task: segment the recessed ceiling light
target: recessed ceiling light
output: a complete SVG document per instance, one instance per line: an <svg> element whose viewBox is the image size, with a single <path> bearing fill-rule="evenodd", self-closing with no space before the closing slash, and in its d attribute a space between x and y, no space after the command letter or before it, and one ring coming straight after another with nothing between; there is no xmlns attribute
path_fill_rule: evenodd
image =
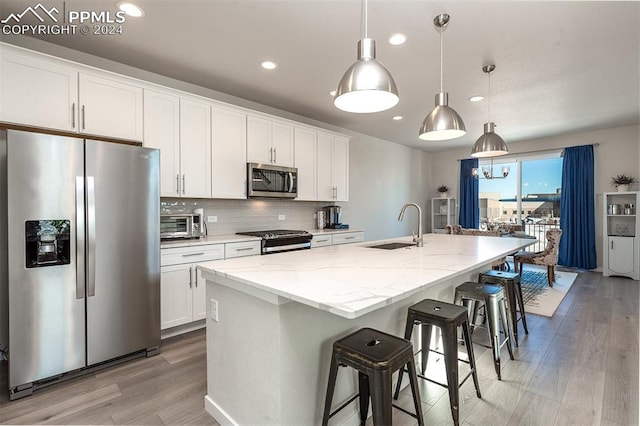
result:
<svg viewBox="0 0 640 426"><path fill-rule="evenodd" d="M333 90L329 92L330 95L334 97L335 97L336 93L337 93L336 90Z"/></svg>
<svg viewBox="0 0 640 426"><path fill-rule="evenodd" d="M393 45L401 45L405 43L406 41L406 37L404 34L398 33L397 34L393 34L389 39L389 43Z"/></svg>
<svg viewBox="0 0 640 426"><path fill-rule="evenodd" d="M474 95L469 98L469 101L474 102L478 102L484 99L484 96L480 95Z"/></svg>
<svg viewBox="0 0 640 426"><path fill-rule="evenodd" d="M144 12L142 8L141 8L135 4L130 2L119 2L118 5L119 10L123 11L124 12L129 16L134 17L140 17L144 16Z"/></svg>
<svg viewBox="0 0 640 426"><path fill-rule="evenodd" d="M393 116L392 119L396 121L402 120L403 118L403 116L402 116L396 115L398 116Z"/></svg>
<svg viewBox="0 0 640 426"><path fill-rule="evenodd" d="M261 61L261 66L265 69L271 70L276 68L277 66L277 64L271 61L263 61L262 63Z"/></svg>

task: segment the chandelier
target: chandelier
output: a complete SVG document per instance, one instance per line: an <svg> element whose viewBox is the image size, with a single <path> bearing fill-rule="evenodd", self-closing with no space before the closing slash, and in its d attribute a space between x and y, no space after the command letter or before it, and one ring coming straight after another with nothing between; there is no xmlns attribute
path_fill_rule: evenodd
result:
<svg viewBox="0 0 640 426"><path fill-rule="evenodd" d="M496 179L503 179L507 177L510 171L510 166L502 166L501 171L501 175L494 175L493 158L490 158L490 166L482 166L482 178L480 175L478 168L472 168L472 176L477 179L489 179L487 180Z"/></svg>

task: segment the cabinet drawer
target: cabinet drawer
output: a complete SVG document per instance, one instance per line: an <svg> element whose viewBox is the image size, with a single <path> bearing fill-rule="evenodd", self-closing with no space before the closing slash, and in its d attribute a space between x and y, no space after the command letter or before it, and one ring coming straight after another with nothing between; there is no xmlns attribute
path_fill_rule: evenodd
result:
<svg viewBox="0 0 640 426"><path fill-rule="evenodd" d="M364 232L353 232L351 233L346 233L334 234L332 237L333 243L334 245L361 242L364 240Z"/></svg>
<svg viewBox="0 0 640 426"><path fill-rule="evenodd" d="M189 263L195 263L220 259L224 259L225 249L224 244L209 244L189 247L171 248L167 248L161 249L161 266Z"/></svg>
<svg viewBox="0 0 640 426"><path fill-rule="evenodd" d="M317 247L328 246L333 244L331 235L314 235L311 241L311 246L312 248Z"/></svg>
<svg viewBox="0 0 640 426"><path fill-rule="evenodd" d="M259 255L261 252L261 241L248 241L246 242L229 243L225 244L225 258L243 257L244 256Z"/></svg>

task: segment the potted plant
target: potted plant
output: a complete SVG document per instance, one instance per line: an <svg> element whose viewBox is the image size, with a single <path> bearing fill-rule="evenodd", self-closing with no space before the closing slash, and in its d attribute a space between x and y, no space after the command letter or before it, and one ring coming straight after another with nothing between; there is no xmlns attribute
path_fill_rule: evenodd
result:
<svg viewBox="0 0 640 426"><path fill-rule="evenodd" d="M438 186L437 190L440 194L441 199L442 198L446 198L448 194L449 188L445 185L442 185Z"/></svg>
<svg viewBox="0 0 640 426"><path fill-rule="evenodd" d="M619 174L611 179L611 186L615 187L618 192L624 192L629 190L629 185L638 182L636 178L625 174Z"/></svg>

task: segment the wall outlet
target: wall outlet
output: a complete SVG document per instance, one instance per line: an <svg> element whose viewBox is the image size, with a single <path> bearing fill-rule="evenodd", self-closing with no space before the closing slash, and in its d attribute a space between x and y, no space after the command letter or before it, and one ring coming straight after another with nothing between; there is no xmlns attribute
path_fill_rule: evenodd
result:
<svg viewBox="0 0 640 426"><path fill-rule="evenodd" d="M210 303L211 317L212 320L218 322L218 301L214 299L210 299Z"/></svg>
<svg viewBox="0 0 640 426"><path fill-rule="evenodd" d="M281 220L282 221L286 219L286 216L284 215L278 215L278 220Z"/></svg>
<svg viewBox="0 0 640 426"><path fill-rule="evenodd" d="M217 216L208 216L207 219L208 222L211 223L217 222Z"/></svg>

